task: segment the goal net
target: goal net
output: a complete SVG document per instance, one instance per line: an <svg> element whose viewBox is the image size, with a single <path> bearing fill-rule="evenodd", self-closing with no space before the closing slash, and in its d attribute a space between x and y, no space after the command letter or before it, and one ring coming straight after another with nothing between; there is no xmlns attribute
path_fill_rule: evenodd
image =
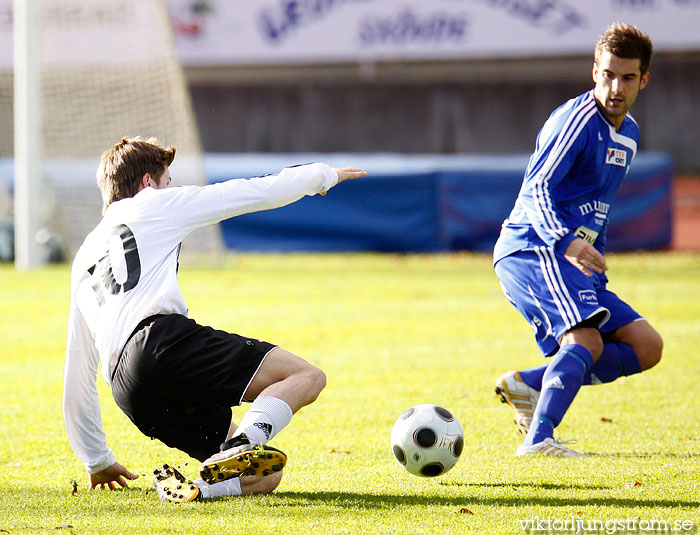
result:
<svg viewBox="0 0 700 535"><path fill-rule="evenodd" d="M102 199L94 177L100 155L123 136L155 136L164 144L177 146L177 156L171 168L174 185L206 183L201 147L183 71L176 50L165 0L38 0L39 22L41 97L40 107L42 170L40 198L32 203L39 215L41 229L36 236L49 259L61 258L70 261L85 236L101 219ZM4 126L0 131L0 225L12 222L11 181L13 146L13 98L12 41L0 45L0 123ZM188 238L182 252L220 252L223 247L218 228L210 227L196 232ZM1 14L11 12L12 0L0 0L0 26L12 23ZM0 27L0 35L12 35L8 28Z"/></svg>

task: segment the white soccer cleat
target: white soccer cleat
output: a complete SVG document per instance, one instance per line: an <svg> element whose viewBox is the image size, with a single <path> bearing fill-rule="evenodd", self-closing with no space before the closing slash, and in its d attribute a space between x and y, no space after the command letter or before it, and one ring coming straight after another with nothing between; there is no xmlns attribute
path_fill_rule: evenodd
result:
<svg viewBox="0 0 700 535"><path fill-rule="evenodd" d="M496 382L495 392L500 398L503 403L507 403L514 410L515 422L519 431L524 434L528 432L539 397L540 392L527 385L522 379L519 371L510 371L498 378Z"/></svg>
<svg viewBox="0 0 700 535"><path fill-rule="evenodd" d="M517 456L533 455L534 454L545 455L559 457L590 457L589 455L572 450L559 442L552 438L547 438L543 441L529 446L520 445L515 452Z"/></svg>

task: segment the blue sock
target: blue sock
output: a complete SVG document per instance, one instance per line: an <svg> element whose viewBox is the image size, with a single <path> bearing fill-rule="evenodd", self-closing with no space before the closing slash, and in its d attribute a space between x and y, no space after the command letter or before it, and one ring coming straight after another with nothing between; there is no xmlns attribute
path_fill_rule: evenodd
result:
<svg viewBox="0 0 700 535"><path fill-rule="evenodd" d="M642 372L641 365L633 348L627 344L619 343L606 343L600 358L596 362L584 378L584 385L605 383L609 383L622 376L627 376Z"/></svg>
<svg viewBox="0 0 700 535"><path fill-rule="evenodd" d="M523 445L531 445L553 437L553 429L558 426L575 397L583 382L584 376L593 365L593 359L589 351L583 346L576 344L568 344L561 347L548 366L543 376L541 393L529 431L523 441Z"/></svg>
<svg viewBox="0 0 700 535"><path fill-rule="evenodd" d="M627 376L642 372L641 367L636 353L631 346L621 343L606 343L600 358L594 364L584 377L583 385L609 383L622 376ZM543 377L547 369L547 365L541 366L519 371L524 383L534 389L540 391Z"/></svg>
<svg viewBox="0 0 700 535"><path fill-rule="evenodd" d="M546 364L541 366L519 371L521 377L526 384L535 390L540 391L542 383L542 378L546 370L548 365Z"/></svg>

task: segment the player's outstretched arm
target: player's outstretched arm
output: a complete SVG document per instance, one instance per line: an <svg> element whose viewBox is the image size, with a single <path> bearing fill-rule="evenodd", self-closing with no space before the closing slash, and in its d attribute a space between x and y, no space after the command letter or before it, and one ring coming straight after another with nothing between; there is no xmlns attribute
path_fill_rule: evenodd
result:
<svg viewBox="0 0 700 535"><path fill-rule="evenodd" d="M586 241L577 237L569 244L565 252L565 256L569 261L586 275L591 277L594 270L597 273L603 273L607 268L605 257L592 245Z"/></svg>
<svg viewBox="0 0 700 535"><path fill-rule="evenodd" d="M103 488L115 489L115 483L120 485L122 487L128 487L126 480L136 480L139 476L131 472L118 462L115 463L99 472L89 475L90 483L90 490L98 487Z"/></svg>

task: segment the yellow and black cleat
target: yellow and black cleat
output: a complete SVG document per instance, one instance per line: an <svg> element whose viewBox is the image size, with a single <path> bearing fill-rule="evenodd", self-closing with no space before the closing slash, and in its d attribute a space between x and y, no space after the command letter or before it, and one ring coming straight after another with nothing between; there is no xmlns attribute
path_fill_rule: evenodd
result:
<svg viewBox="0 0 700 535"><path fill-rule="evenodd" d="M165 464L153 472L153 480L157 493L161 500L173 503L183 503L201 499L200 489L191 481L188 481L178 470Z"/></svg>
<svg viewBox="0 0 700 535"><path fill-rule="evenodd" d="M209 485L235 477L246 476L252 476L263 477L282 470L286 464L287 458L283 452L267 445L256 445L250 444L244 435L239 435L222 445L222 451L208 458L200 467L200 477Z"/></svg>

